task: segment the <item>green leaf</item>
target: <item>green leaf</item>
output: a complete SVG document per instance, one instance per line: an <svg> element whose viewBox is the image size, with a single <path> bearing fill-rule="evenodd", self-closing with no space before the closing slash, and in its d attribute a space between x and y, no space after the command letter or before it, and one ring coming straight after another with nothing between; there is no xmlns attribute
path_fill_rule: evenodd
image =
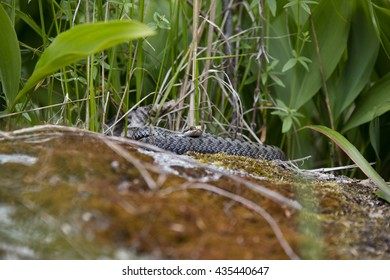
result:
<svg viewBox="0 0 390 280"><path fill-rule="evenodd" d="M380 127L379 118L376 118L370 122L369 129L369 134L371 146L372 146L375 152L377 157L379 158L380 150Z"/></svg>
<svg viewBox="0 0 390 280"><path fill-rule="evenodd" d="M165 15L160 15L159 13L155 12L153 16L153 18L155 22L156 26L162 29L166 29L169 30L171 29L170 24L170 23L165 17Z"/></svg>
<svg viewBox="0 0 390 280"><path fill-rule="evenodd" d="M270 115L276 115L282 118L285 118L288 114L287 112L281 111L274 111L270 113L272 114Z"/></svg>
<svg viewBox="0 0 390 280"><path fill-rule="evenodd" d="M15 15L26 23L32 29L40 36L42 35L42 31L38 24L37 24L31 16L17 9L15 9ZM13 6L7 3L4 3L4 1L3 1L3 5L11 9L13 9Z"/></svg>
<svg viewBox="0 0 390 280"><path fill-rule="evenodd" d="M114 46L123 42L155 34L155 32L145 25L136 21L126 20L120 21L115 19L115 21L92 23L94 24L85 24L79 25L58 35L49 46L45 49L36 65L33 73L23 88L18 94L13 104L12 108L14 108L15 104L36 84L45 77L61 68L100 51Z"/></svg>
<svg viewBox="0 0 390 280"><path fill-rule="evenodd" d="M360 125L368 122L390 110L390 73L389 73L384 77L371 88L361 97L356 105L356 107L348 121L342 129L342 134L349 130Z"/></svg>
<svg viewBox="0 0 390 280"><path fill-rule="evenodd" d="M283 67L282 72L286 72L288 70L292 68L296 65L297 61L297 59L295 58L290 58Z"/></svg>
<svg viewBox="0 0 390 280"><path fill-rule="evenodd" d="M388 24L390 19L390 10L379 6L374 4L372 4L375 15L376 21L376 25L379 29L380 35L380 39L383 47L388 57L390 57L390 25Z"/></svg>
<svg viewBox="0 0 390 280"><path fill-rule="evenodd" d="M274 82L278 85L282 87L286 87L285 86L279 77L273 74L269 74L269 75Z"/></svg>
<svg viewBox="0 0 390 280"><path fill-rule="evenodd" d="M294 67L283 76L282 75L281 79L286 88L278 87L274 87L277 97L284 100L293 109L298 109L311 99L318 93L322 85L322 80L320 62L326 79L328 79L336 68L346 48L349 31L351 14L351 1L320 1L312 10L312 17L318 41L318 47L320 51L321 61L318 60L317 49L313 36L310 19L302 28L302 32L310 32L311 36L311 40L305 43L303 50L299 52L299 56L303 56L313 61L308 66L309 72L302 67ZM281 65L285 65L291 57L291 43L285 34L291 34L293 28L290 29L283 14L271 20L269 28L271 38L278 38L278 40L269 40L269 47L270 56L278 58ZM275 70L282 71L281 67Z"/></svg>
<svg viewBox="0 0 390 280"><path fill-rule="evenodd" d="M309 71L309 68L307 63L311 63L312 61L309 59L305 57L300 57L299 56L298 61L306 70L307 71Z"/></svg>
<svg viewBox="0 0 390 280"><path fill-rule="evenodd" d="M276 103L278 107L285 109L287 112L288 108L287 105L283 102L284 101L280 99L276 99Z"/></svg>
<svg viewBox="0 0 390 280"><path fill-rule="evenodd" d="M336 72L328 81L328 92L333 115L336 121L340 116L351 104L361 92L368 82L375 64L379 48L379 41L375 33L370 14L366 1L356 1L352 18L350 35L348 45L348 58L344 63L340 63L340 69L342 66L342 72Z"/></svg>
<svg viewBox="0 0 390 280"><path fill-rule="evenodd" d="M378 186L380 191L376 194L390 203L390 188L383 179L372 167L356 148L356 147L349 142L345 137L336 131L324 126L315 125L311 125L306 127L309 128L325 135L341 148L348 156L360 169L360 170Z"/></svg>
<svg viewBox="0 0 390 280"><path fill-rule="evenodd" d="M276 0L269 0L267 1L266 2L267 6L268 4L269 9L271 12L272 16L275 16L276 12L277 6Z"/></svg>
<svg viewBox="0 0 390 280"><path fill-rule="evenodd" d="M0 37L0 79L6 99L7 104L12 104L18 92L21 72L21 60L18 40L14 29L11 21L9 17L1 4L0 5L0 24L1 28Z"/></svg>
<svg viewBox="0 0 390 280"><path fill-rule="evenodd" d="M286 133L287 132L291 129L293 121L292 122L292 118L291 116L287 116L287 117L283 119L282 129L282 133Z"/></svg>
<svg viewBox="0 0 390 280"><path fill-rule="evenodd" d="M310 16L311 13L310 8L307 4L303 2L302 4L301 2L301 6Z"/></svg>
<svg viewBox="0 0 390 280"><path fill-rule="evenodd" d="M292 1L291 1L283 6L284 9L285 7L285 9L289 7L291 7L297 5L298 5L298 0L294 0Z"/></svg>

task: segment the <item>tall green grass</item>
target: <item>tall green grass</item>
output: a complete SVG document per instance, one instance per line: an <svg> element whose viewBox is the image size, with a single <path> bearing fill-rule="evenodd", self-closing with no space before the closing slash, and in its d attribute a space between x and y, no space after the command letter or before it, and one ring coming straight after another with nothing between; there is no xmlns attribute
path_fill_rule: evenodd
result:
<svg viewBox="0 0 390 280"><path fill-rule="evenodd" d="M388 24L390 17L390 3L384 0L359 1L355 0L279 1L243 1L224 6L228 1L207 0L190 2L185 0L167 1L146 0L32 1L16 1L1 1L0 76L2 87L0 95L0 123L2 129L46 123L54 123L78 126L101 132L104 121L118 114L122 114L138 103L164 102L171 99L180 99L183 110L178 113L172 127L179 129L192 122L206 125L208 130L217 133L242 133L247 137L282 146L291 159L311 155L306 167L347 164L350 159L325 139L301 127L312 124L321 124L343 133L369 161L377 161L376 167L388 180L390 157L389 136L390 82L390 31ZM135 20L149 27L136 34L134 30L125 26L128 20ZM82 34L82 30L87 22L91 29ZM101 26L107 26L108 33L102 33ZM153 29L157 35L150 36L149 29ZM113 39L116 33L121 39ZM199 6L199 11L194 10L194 6Z"/></svg>

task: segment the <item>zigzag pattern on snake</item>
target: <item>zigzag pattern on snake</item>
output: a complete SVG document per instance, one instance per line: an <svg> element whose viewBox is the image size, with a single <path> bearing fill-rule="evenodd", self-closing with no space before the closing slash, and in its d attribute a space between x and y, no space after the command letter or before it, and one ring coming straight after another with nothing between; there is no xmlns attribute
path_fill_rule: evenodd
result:
<svg viewBox="0 0 390 280"><path fill-rule="evenodd" d="M176 132L158 127L146 126L148 118L157 114L157 108L151 105L147 105L136 109L128 114L128 124L126 137L134 140L153 145L166 150L179 154L183 154L190 151L201 153L212 154L223 152L227 154L245 156L253 158L260 158L268 160L286 160L285 154L277 147L268 145L217 136L216 135L204 132L199 136L190 136L181 132ZM124 119L118 122L112 121L108 123L106 133L118 136L124 136ZM167 102L165 107L162 108L162 111L169 111L173 105L173 102Z"/></svg>
<svg viewBox="0 0 390 280"><path fill-rule="evenodd" d="M223 152L232 155L236 155L245 156L253 158L260 158L268 160L286 160L285 154L277 147L268 145L228 138L221 137L208 133L204 133L198 137L191 137L183 135L183 133L173 131L157 127L151 127L146 126L142 127L134 127L128 128L128 133L127 137L141 142L154 145L162 149L170 151L180 155L190 151L207 154L213 154Z"/></svg>

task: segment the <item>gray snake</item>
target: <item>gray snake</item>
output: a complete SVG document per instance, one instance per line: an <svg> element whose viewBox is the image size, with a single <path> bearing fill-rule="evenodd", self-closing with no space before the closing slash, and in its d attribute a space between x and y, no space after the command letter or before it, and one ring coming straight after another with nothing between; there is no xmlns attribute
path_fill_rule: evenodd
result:
<svg viewBox="0 0 390 280"><path fill-rule="evenodd" d="M178 154L183 154L190 151L207 154L224 153L232 155L236 155L245 156L253 158L260 158L268 160L286 160L285 154L277 147L268 145L217 136L213 134L202 132L198 135L193 133L187 133L177 132L153 126L147 126L148 119L152 116L158 115L156 106L148 105L136 109L128 113L127 135L124 132L124 119L117 121L113 120L108 122L106 129L106 134L120 136L125 136L128 138L156 146L162 149ZM167 102L160 113L171 109L175 102Z"/></svg>
<svg viewBox="0 0 390 280"><path fill-rule="evenodd" d="M278 148L274 146L228 138L221 137L208 133L202 133L202 135L198 137L187 136L182 133L169 130L157 127L144 126L142 127L129 127L127 137L131 139L156 146L162 149L170 151L180 155L190 151L207 154L213 154L223 152L227 154L245 156L253 158L260 158L268 160L286 160L285 154Z"/></svg>

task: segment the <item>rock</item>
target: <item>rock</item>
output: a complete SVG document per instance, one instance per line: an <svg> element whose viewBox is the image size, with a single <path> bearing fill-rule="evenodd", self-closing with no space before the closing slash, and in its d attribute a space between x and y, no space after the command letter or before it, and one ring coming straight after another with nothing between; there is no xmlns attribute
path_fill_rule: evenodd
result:
<svg viewBox="0 0 390 280"><path fill-rule="evenodd" d="M80 129L52 126L45 126L10 132L0 132L0 259L126 259L152 258L175 259L282 259L295 258L318 259L390 259L390 205L374 195L375 186L370 182L301 171L284 164L221 154L211 155L192 154L183 156L174 155L134 141L92 133Z"/></svg>

